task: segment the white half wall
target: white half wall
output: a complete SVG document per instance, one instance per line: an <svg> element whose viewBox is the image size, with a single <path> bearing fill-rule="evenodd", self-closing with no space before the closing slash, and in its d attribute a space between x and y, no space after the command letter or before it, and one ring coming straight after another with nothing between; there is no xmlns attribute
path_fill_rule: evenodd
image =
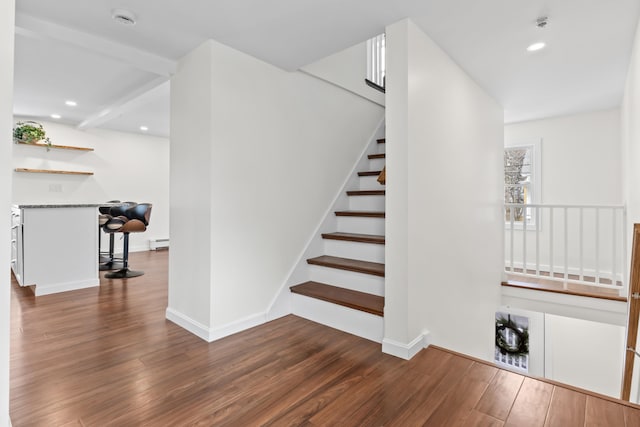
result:
<svg viewBox="0 0 640 427"><path fill-rule="evenodd" d="M366 41L334 54L301 68L302 71L334 84L383 106L385 105L385 95L379 91L370 87L364 82L367 75L367 43Z"/></svg>
<svg viewBox="0 0 640 427"><path fill-rule="evenodd" d="M387 27L387 160L388 172L386 205L387 219L386 238L385 339L407 344L429 330L431 343L487 360L493 360L495 312L500 303L500 288L503 253L502 243L504 227L501 215L503 195L503 111L496 101L489 96L443 51L409 19Z"/></svg>
<svg viewBox="0 0 640 427"><path fill-rule="evenodd" d="M94 172L92 176L23 173L13 172L12 202L18 204L77 203L100 203L115 199L123 201L148 202L154 204L149 227L145 233L132 233L130 237L130 251L149 250L149 238L169 238L169 139L102 129L79 130L75 127L53 122L41 122L53 144L94 148L94 151L83 151L52 149L48 151L43 148L13 143L12 168L52 169ZM108 246L108 238L103 233L102 246L105 250ZM116 239L116 251L121 250L122 244Z"/></svg>
<svg viewBox="0 0 640 427"><path fill-rule="evenodd" d="M172 125L171 204L172 214L197 209L202 213L196 222L188 212L185 221L171 221L172 246L170 263L169 308L210 328L210 336L218 336L216 331L241 320L265 314L307 243L383 116L383 108L350 92L301 72L287 72L214 41L208 41L182 60L172 81ZM208 319L197 318L193 313L202 316L207 309L201 299L206 296L210 292L208 304L210 311ZM205 254L194 259L186 255L195 253ZM174 156L173 146L184 153ZM192 269L203 269L202 273L192 274ZM175 246L176 236L180 236L180 244ZM210 272L206 271L203 262L210 266Z"/></svg>
<svg viewBox="0 0 640 427"><path fill-rule="evenodd" d="M572 385L616 398L620 397L621 378L623 363L625 328L620 326L566 317L545 314L545 378Z"/></svg>
<svg viewBox="0 0 640 427"><path fill-rule="evenodd" d="M640 131L640 26L638 26L635 37L621 110L622 136L622 148L624 200L627 206L627 219L628 229L630 234L634 223L640 223L640 177ZM631 393L631 401L636 402L640 401L640 359L636 358ZM628 254L631 254L631 241L628 241Z"/></svg>
<svg viewBox="0 0 640 427"><path fill-rule="evenodd" d="M9 392L10 384L9 366L10 350L9 346L10 328L10 276L7 271L10 264L10 236L11 218L10 214L11 200L11 181L13 177L11 170L11 146L6 140L12 129L14 50L15 0L0 1L0 61L1 65L0 70L0 135L5 135L5 142L0 145L0 174L3 183L0 187L0 205L4 214L0 223L5 225L0 226L0 263L6 269L4 274L0 275L0 426L6 426L11 425L9 414Z"/></svg>

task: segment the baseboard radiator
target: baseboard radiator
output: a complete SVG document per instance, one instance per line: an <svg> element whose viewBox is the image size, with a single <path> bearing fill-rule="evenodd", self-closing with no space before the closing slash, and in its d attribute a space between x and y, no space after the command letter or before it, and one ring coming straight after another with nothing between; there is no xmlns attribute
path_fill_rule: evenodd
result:
<svg viewBox="0 0 640 427"><path fill-rule="evenodd" d="M150 239L149 242L149 246L150 250L155 250L168 249L169 247L169 238L157 238L155 239Z"/></svg>

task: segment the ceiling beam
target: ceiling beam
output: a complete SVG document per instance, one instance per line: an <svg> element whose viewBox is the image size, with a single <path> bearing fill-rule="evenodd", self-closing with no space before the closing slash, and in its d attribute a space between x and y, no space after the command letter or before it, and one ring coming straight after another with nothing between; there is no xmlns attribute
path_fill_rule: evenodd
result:
<svg viewBox="0 0 640 427"><path fill-rule="evenodd" d="M168 78L160 76L131 92L124 97L112 103L109 107L86 119L76 127L79 129L85 129L98 127L120 116L145 104L158 97L160 92L166 91L166 85L170 84Z"/></svg>
<svg viewBox="0 0 640 427"><path fill-rule="evenodd" d="M168 78L176 71L176 61L116 42L46 21L21 13L16 13L15 31L17 35L44 40L50 40L63 43L122 62L139 69Z"/></svg>

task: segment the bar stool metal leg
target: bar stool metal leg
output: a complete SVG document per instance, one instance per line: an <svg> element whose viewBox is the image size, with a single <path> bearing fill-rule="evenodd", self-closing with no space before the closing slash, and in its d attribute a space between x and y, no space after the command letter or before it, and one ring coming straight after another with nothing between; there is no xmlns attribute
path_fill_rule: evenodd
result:
<svg viewBox="0 0 640 427"><path fill-rule="evenodd" d="M128 266L129 239L129 233L125 232L124 235L123 261L123 266L120 270L108 273L105 274L105 278L126 278L137 277L142 275L145 273L142 271L134 271L129 269Z"/></svg>

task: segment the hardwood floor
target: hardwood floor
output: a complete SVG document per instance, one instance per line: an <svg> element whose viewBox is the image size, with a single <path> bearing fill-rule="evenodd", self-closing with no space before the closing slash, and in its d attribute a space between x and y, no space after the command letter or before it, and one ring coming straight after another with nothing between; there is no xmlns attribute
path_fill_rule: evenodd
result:
<svg viewBox="0 0 640 427"><path fill-rule="evenodd" d="M124 280L102 280L101 287L39 297L12 283L11 371L11 416L14 427L33 426L285 426L294 425L317 426L563 426L640 426L640 409L513 373L434 347L423 350L409 362L381 353L380 345L291 315L209 344L163 318L167 302L167 252L131 253L131 267L146 271L145 276Z"/></svg>

